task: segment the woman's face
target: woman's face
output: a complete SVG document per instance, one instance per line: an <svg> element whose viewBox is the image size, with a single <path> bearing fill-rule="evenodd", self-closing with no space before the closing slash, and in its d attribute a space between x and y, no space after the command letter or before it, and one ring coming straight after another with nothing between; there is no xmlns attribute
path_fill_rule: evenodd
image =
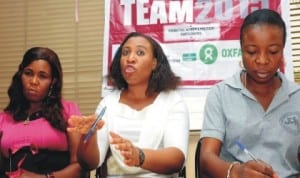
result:
<svg viewBox="0 0 300 178"><path fill-rule="evenodd" d="M48 94L50 86L52 81L52 77L51 68L49 64L46 60L40 59L36 60L35 60L23 69L23 72L21 76L21 79L23 87L23 92L25 97L31 102L37 103L42 101Z"/></svg>
<svg viewBox="0 0 300 178"><path fill-rule="evenodd" d="M153 54L153 49L149 41L143 37L132 37L127 40L127 42L123 45L122 49L122 53L120 62L121 64L121 69L122 75L128 84L128 85L143 84L143 83L147 85L153 69L155 69L157 63L156 59Z"/></svg>
<svg viewBox="0 0 300 178"><path fill-rule="evenodd" d="M242 38L242 54L244 66L247 72L249 77L254 81L258 83L265 83L272 80L276 72L282 63L283 61L283 47L284 49L283 34L284 36L282 29L277 26L273 25L265 24L259 25L251 25L245 29Z"/></svg>

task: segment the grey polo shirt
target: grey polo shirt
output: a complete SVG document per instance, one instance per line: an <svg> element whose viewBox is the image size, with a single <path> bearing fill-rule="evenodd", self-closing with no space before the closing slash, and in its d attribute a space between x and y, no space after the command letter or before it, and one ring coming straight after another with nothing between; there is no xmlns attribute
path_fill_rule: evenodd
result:
<svg viewBox="0 0 300 178"><path fill-rule="evenodd" d="M282 79L282 83L268 109L265 111L255 98L243 85L240 80L241 71L232 77L213 86L208 94L205 106L203 127L201 133L201 138L206 137L212 137L220 140L223 144L220 156L225 160L245 162L251 159L248 155L241 151L235 143L238 140L259 159L264 161L272 166L280 178L293 177L300 173L300 163L297 157L297 153L300 146L300 87L295 83L287 80L282 73L278 72L278 76Z"/></svg>

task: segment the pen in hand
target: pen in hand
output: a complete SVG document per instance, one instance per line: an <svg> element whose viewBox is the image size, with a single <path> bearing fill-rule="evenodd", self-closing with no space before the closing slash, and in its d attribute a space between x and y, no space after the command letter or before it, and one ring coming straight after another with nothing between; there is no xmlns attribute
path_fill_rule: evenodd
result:
<svg viewBox="0 0 300 178"><path fill-rule="evenodd" d="M106 108L106 105L101 111L99 115L97 117L95 121L92 125L85 137L83 142L86 143L90 137L91 137L97 126L97 125L102 118L105 112Z"/></svg>
<svg viewBox="0 0 300 178"><path fill-rule="evenodd" d="M242 143L237 140L235 142L243 152L250 156L253 160L258 161L258 159L245 147Z"/></svg>
<svg viewBox="0 0 300 178"><path fill-rule="evenodd" d="M239 148L250 157L255 161L258 162L258 159L254 156L255 155L251 153L242 143L237 140L235 141L236 145L238 145ZM279 178L277 174L274 172L272 176L272 178Z"/></svg>

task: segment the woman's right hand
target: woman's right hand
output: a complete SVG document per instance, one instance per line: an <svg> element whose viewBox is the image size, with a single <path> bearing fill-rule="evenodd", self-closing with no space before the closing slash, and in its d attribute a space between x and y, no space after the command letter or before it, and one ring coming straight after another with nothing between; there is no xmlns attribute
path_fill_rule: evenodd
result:
<svg viewBox="0 0 300 178"><path fill-rule="evenodd" d="M79 133L83 135L87 134L90 129L94 123L96 119L96 116L94 115L84 116L80 116L72 115L68 120L68 126L67 131L71 132L75 132ZM96 131L97 130L102 128L104 124L104 121L100 120L102 121L98 122Z"/></svg>
<svg viewBox="0 0 300 178"><path fill-rule="evenodd" d="M252 160L245 163L240 164L236 165L232 168L231 175L230 177L233 178L279 178L274 171L271 166L260 160L257 161L253 160Z"/></svg>

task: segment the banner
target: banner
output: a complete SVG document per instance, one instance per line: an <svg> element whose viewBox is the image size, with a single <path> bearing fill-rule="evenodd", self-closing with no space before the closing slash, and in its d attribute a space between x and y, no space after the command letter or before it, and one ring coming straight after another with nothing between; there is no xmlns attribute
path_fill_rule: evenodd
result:
<svg viewBox="0 0 300 178"><path fill-rule="evenodd" d="M263 8L267 8L275 10L282 15L287 25L288 36L285 51L285 59L286 64L281 69L288 77L293 80L293 71L291 57L291 44L289 32L289 3L278 0L106 0L105 19L104 49L103 68L103 78L107 75L109 65L113 59L114 53L125 36L132 31L138 31L149 35L160 42L167 56L171 66L174 72L182 78L182 88L191 89L203 89L208 88L220 81L233 75L236 71L240 69L239 63L241 60L241 51L239 41L239 30L244 18L250 13L255 10ZM109 85L105 79L103 83L103 90L110 89Z"/></svg>

